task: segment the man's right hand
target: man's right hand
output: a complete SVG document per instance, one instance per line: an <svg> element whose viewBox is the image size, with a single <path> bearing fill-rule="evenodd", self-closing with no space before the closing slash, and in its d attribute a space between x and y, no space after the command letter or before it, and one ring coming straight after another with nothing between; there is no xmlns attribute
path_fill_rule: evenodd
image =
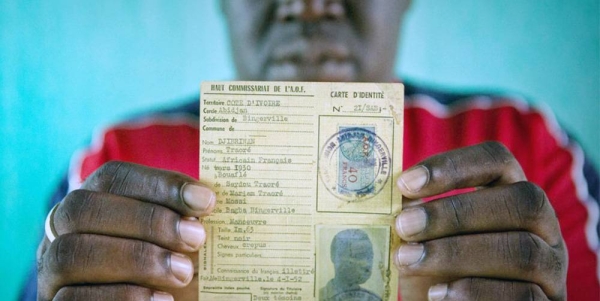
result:
<svg viewBox="0 0 600 301"><path fill-rule="evenodd" d="M70 192L57 207L52 222L58 236L52 243L45 237L38 250L38 300L173 300L171 293L187 286L191 281L197 269L197 251L204 242L206 235L203 227L198 218L211 212L216 202L215 194L196 180L183 174L122 162L109 162L101 167L86 180L80 189ZM197 290L193 289L192 297L197 297Z"/></svg>

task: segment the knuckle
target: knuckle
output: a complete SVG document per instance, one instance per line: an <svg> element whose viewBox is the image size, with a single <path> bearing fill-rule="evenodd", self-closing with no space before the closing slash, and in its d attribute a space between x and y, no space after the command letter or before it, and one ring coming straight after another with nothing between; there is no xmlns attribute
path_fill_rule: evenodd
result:
<svg viewBox="0 0 600 301"><path fill-rule="evenodd" d="M164 218L157 218L157 211L161 211L155 206L149 206L142 209L141 212L138 212L139 216L141 216L144 222L139 224L141 228L139 230L143 238L147 239L151 238L156 235L159 235L160 232L164 232L165 228L163 224Z"/></svg>
<svg viewBox="0 0 600 301"><path fill-rule="evenodd" d="M84 183L83 187L88 188L95 191L110 191L116 183L116 179L121 178L129 172L131 164L129 163L118 161L109 161L101 166L88 177Z"/></svg>
<svg viewBox="0 0 600 301"><path fill-rule="evenodd" d="M64 235L56 238L56 239L50 246L42 258L41 269L47 273L54 274L60 276L62 271L66 270L65 264L66 262L65 258L70 254L66 254L68 249L69 242L68 235Z"/></svg>
<svg viewBox="0 0 600 301"><path fill-rule="evenodd" d="M481 147L488 153L497 161L508 163L513 162L516 160L514 156L511 152L505 145L500 142L496 141L488 141L481 144Z"/></svg>
<svg viewBox="0 0 600 301"><path fill-rule="evenodd" d="M139 228L138 230L143 239L150 240L159 237L166 239L168 243L176 242L175 235L177 224L177 215L173 212L161 206L153 206L144 206L135 214L144 222L139 223Z"/></svg>
<svg viewBox="0 0 600 301"><path fill-rule="evenodd" d="M544 218L545 216L551 208L545 192L538 186L530 182L520 182L515 184L515 188L522 197L521 201L517 201L517 211L518 209L524 221L530 222L534 222Z"/></svg>
<svg viewBox="0 0 600 301"><path fill-rule="evenodd" d="M79 239L76 235L70 234L58 236L56 239L49 247L42 257L38 265L38 275L42 275L49 285L54 285L58 283L64 283L72 273L74 267L74 258L76 258L78 250L77 247Z"/></svg>
<svg viewBox="0 0 600 301"><path fill-rule="evenodd" d="M443 219L448 223L444 226L451 228L454 232L461 232L468 228L468 226L464 217L465 211L469 210L469 205L473 202L469 199L472 197L468 194L463 194L451 197L443 204L442 209L442 214L448 218Z"/></svg>
<svg viewBox="0 0 600 301"><path fill-rule="evenodd" d="M113 175L120 169L123 163L124 162L114 161L110 161L106 163L105 163L98 168L98 169L93 172L89 179L93 180L97 179L99 180L104 179Z"/></svg>
<svg viewBox="0 0 600 301"><path fill-rule="evenodd" d="M86 220L85 215L86 211L85 208L93 198L93 193L90 191L79 189L71 192L62 200L61 205L58 206L55 213L54 226L62 232L68 233L77 231L79 227L78 221L81 219Z"/></svg>
<svg viewBox="0 0 600 301"><path fill-rule="evenodd" d="M539 284L548 294L558 296L563 294L563 285L566 281L566 260L564 260L562 252L552 249L539 237L528 232L520 232L508 239L509 243L507 250L512 266L518 275L524 280ZM533 294L534 297L539 294Z"/></svg>
<svg viewBox="0 0 600 301"><path fill-rule="evenodd" d="M462 258L465 254L463 246L464 244L464 239L460 236L453 236L442 239L432 240L425 243L425 254L422 262L432 267L446 267L448 262L456 262L457 258Z"/></svg>
<svg viewBox="0 0 600 301"><path fill-rule="evenodd" d="M74 206L79 204L83 201L86 201L90 199L93 193L90 191L82 189L78 189L70 192L63 200L63 204L67 204L69 206Z"/></svg>
<svg viewBox="0 0 600 301"><path fill-rule="evenodd" d="M520 233L519 238L521 245L521 251L518 264L522 271L529 275L529 278L534 280L535 283L539 283L553 294L559 294L560 289L556 284L565 283L566 277L566 263L561 257L560 253L550 248L538 237L529 233Z"/></svg>
<svg viewBox="0 0 600 301"><path fill-rule="evenodd" d="M151 263L150 258L154 258L155 253L153 248L146 243L141 241L132 241L130 248L130 254L136 254L140 256L133 256L132 264L134 269L139 270L143 270Z"/></svg>
<svg viewBox="0 0 600 301"><path fill-rule="evenodd" d="M131 254L131 259L132 269L136 271L140 271L144 274L161 276L163 277L168 275L168 271L166 261L166 251L155 245L141 241L132 241L128 246L129 250L128 254Z"/></svg>
<svg viewBox="0 0 600 301"><path fill-rule="evenodd" d="M99 176L108 175L112 175L116 174L121 171L123 167L129 165L125 162L119 161L111 161L104 163L96 172Z"/></svg>
<svg viewBox="0 0 600 301"><path fill-rule="evenodd" d="M499 142L495 141L489 141L481 144L481 148L483 152L487 154L489 161L502 166L502 172L501 181L508 182L514 182L523 181L525 177L524 173L520 164L516 158L512 153L506 146Z"/></svg>
<svg viewBox="0 0 600 301"><path fill-rule="evenodd" d="M530 275L537 275L541 270L542 266L543 254L542 246L543 242L532 234L524 232L519 232L514 240L510 240L509 253L518 254L514 257L516 261L515 264L518 270Z"/></svg>
<svg viewBox="0 0 600 301"><path fill-rule="evenodd" d="M170 171L161 170L133 163L116 161L111 161L104 164L98 169L87 179L82 187L93 191L104 192L128 197L146 201L151 200L155 202L169 203L171 202L176 203L179 199L179 190L183 180L194 180L182 174Z"/></svg>
<svg viewBox="0 0 600 301"><path fill-rule="evenodd" d="M545 258L544 265L545 270L544 274L550 276L549 279L552 279L551 283L566 283L567 275L567 263L566 254L560 251L552 249Z"/></svg>
<svg viewBox="0 0 600 301"><path fill-rule="evenodd" d="M451 152L439 154L432 158L426 165L427 168L430 172L430 176L433 181L437 181L442 180L447 178L452 179L458 179L462 178L462 174L460 162L457 162L456 154ZM456 184L457 183L452 183L451 186Z"/></svg>

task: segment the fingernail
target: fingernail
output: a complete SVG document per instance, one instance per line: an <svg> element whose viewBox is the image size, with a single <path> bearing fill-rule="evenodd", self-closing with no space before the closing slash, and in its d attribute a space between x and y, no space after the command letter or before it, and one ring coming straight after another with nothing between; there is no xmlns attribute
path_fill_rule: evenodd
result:
<svg viewBox="0 0 600 301"><path fill-rule="evenodd" d="M398 180L398 185L403 187L410 192L414 193L420 191L423 187L429 180L429 170L424 166L420 165L410 169L406 171L401 174Z"/></svg>
<svg viewBox="0 0 600 301"><path fill-rule="evenodd" d="M438 284L431 287L428 292L428 300L431 301L438 301L442 300L446 297L448 289L448 284Z"/></svg>
<svg viewBox="0 0 600 301"><path fill-rule="evenodd" d="M182 195L183 200L188 206L194 210L205 211L205 212L213 206L216 200L216 196L214 192L208 188L190 183L186 183L183 188Z"/></svg>
<svg viewBox="0 0 600 301"><path fill-rule="evenodd" d="M188 283L192 276L194 271L193 267L192 262L189 258L184 255L176 253L171 253L171 268L172 272L178 279L184 283Z"/></svg>
<svg viewBox="0 0 600 301"><path fill-rule="evenodd" d="M181 238L186 244L195 249L199 248L203 243L205 241L206 235L205 231L201 223L195 218L188 218L190 217L181 219L179 226L179 233Z"/></svg>
<svg viewBox="0 0 600 301"><path fill-rule="evenodd" d="M427 216L424 209L420 207L414 208L408 208L403 210L398 217L396 221L397 230L402 237L409 237L417 234L421 232L425 229L427 221Z"/></svg>
<svg viewBox="0 0 600 301"><path fill-rule="evenodd" d="M397 253L396 258L396 262L397 266L406 266L414 264L420 261L423 256L424 252L424 247L422 244L411 243L405 244L400 247Z"/></svg>
<svg viewBox="0 0 600 301"><path fill-rule="evenodd" d="M157 291L153 293L153 295L151 301L174 301L174 300L173 296L169 294L164 292L159 292Z"/></svg>

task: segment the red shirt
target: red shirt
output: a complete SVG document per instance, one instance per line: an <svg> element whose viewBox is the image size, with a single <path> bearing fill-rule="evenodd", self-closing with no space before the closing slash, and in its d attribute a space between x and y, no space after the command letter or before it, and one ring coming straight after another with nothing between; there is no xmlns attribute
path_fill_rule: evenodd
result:
<svg viewBox="0 0 600 301"><path fill-rule="evenodd" d="M597 175L585 161L584 155L580 147L572 141L549 114L545 114L522 101L501 97L457 95L423 92L407 85L407 94L405 102L404 167L408 168L427 157L442 152L490 140L500 141L510 149L522 166L528 179L543 188L547 194L557 214L568 249L569 261L567 286L569 300L598 300L600 294L599 271L598 215L598 186ZM164 112L122 123L109 127L100 134L90 147L80 152L72 161L69 178L70 189L77 188L84 179L105 162L112 160L123 160L166 169L180 171L198 179L199 153L198 104L194 103L170 112ZM588 180L597 177L593 182Z"/></svg>

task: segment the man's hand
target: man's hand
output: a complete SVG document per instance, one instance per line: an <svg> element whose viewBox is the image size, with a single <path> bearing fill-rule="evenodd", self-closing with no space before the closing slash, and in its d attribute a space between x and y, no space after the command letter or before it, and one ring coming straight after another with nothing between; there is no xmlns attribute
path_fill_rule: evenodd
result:
<svg viewBox="0 0 600 301"><path fill-rule="evenodd" d="M425 300L428 294L430 300L566 300L567 251L560 230L556 215L545 194L539 187L527 181L519 164L510 152L502 144L491 142L482 144L452 151L429 158L404 172L401 176L398 185L403 195L411 199L420 199L462 188L475 187L476 191L443 198L429 202L405 207L396 220L396 229L401 238L408 242L400 247L396 255L396 263L400 271L403 300Z"/></svg>
<svg viewBox="0 0 600 301"><path fill-rule="evenodd" d="M194 260L197 266L197 251L204 242L206 234L198 218L211 212L215 204L215 194L192 178L181 174L122 162L110 162L100 168L86 180L81 189L69 193L56 209L53 220L57 238L51 244L46 237L38 249L38 300L173 300L173 296L163 291L177 292L173 289L186 287L194 276ZM197 295L197 289L192 288L192 297Z"/></svg>

